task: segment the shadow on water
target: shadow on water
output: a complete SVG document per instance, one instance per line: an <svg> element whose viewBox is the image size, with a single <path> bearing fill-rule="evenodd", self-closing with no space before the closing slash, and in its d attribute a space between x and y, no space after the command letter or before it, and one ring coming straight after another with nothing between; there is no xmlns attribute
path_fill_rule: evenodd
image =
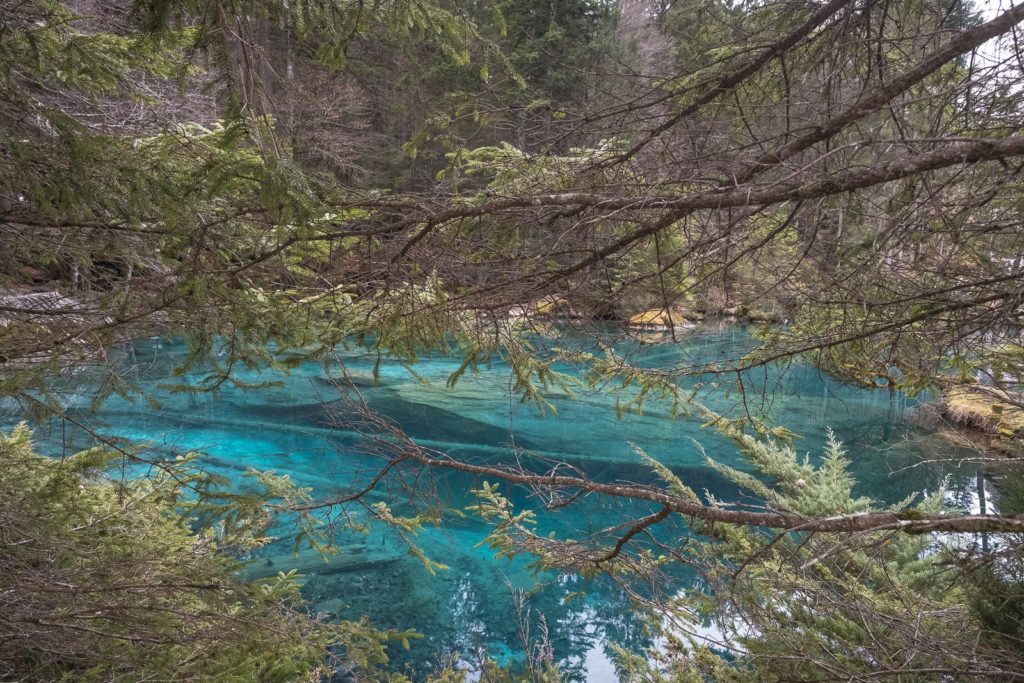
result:
<svg viewBox="0 0 1024 683"><path fill-rule="evenodd" d="M468 660L482 649L506 665L522 662L524 655L511 588L525 589L536 635L538 614L544 616L555 652L566 671L579 680L605 680L613 669L604 645L607 639L639 651L651 642L624 596L604 580L583 581L579 576L530 573L527 558L497 561L481 542L488 530L478 519L454 517L442 528L429 528L417 538L421 549L450 568L433 575L390 533L339 534L340 553L327 561L309 552L296 554L284 528L281 540L266 547L248 570L254 577L299 568L306 576L303 590L315 610L344 619L366 614L381 628L416 628L424 637L390 651L395 667L421 673L447 658ZM613 397L583 390L574 401L555 392L549 397L559 414L544 416L508 395L508 368L498 361L462 378L453 390L445 387L459 360L439 355L419 362L415 378L399 363L383 362L374 378L375 357L349 349L341 357L364 400L422 444L459 458L498 463L517 456L529 468L542 472L556 461L566 462L603 481L655 481L633 450L634 444L672 468L691 488L733 501L738 494L734 486L705 465L704 454L739 468L747 467L731 444L690 417L668 418L668 407L651 401L642 415L617 415ZM204 451L207 467L237 481L248 468L276 470L323 495L364 485L382 464L360 434L360 420L347 412L326 367L313 362L273 378L281 384L250 392L228 387L216 396L169 392L168 382L198 383L199 371L172 380L172 371L186 351L176 342L146 339L133 347L131 377L160 407L113 397L95 414L88 413L90 383L80 375L68 389L68 407L90 420L102 434L143 442L161 452ZM824 444L828 426L847 444L861 493L891 503L911 493L934 489L949 470L936 456L953 448L905 419L915 404L902 396L843 385L808 367L792 366L784 373L772 367L748 378L747 391L705 390L701 399L718 412L763 411L774 421L803 435L797 446L815 456ZM678 344L625 348L637 364L658 367L736 357L752 343L740 328L693 334ZM539 529L565 537L602 530L623 521L625 514L648 514L650 507L585 497L555 514L540 514ZM56 455L89 446L90 437L63 424L38 425L36 439L40 451ZM429 483L451 508L464 509L478 480L463 474L436 472ZM402 511L408 496L402 488L385 488L375 495ZM522 490L506 492L517 506L536 508L540 505ZM5 427L20 420L16 406L0 405L0 421ZM686 528L676 523L660 530L663 539L684 539ZM680 570L670 591L692 583L693 577ZM972 472L955 474L955 486L967 489ZM268 379L268 373L241 378L254 381Z"/></svg>

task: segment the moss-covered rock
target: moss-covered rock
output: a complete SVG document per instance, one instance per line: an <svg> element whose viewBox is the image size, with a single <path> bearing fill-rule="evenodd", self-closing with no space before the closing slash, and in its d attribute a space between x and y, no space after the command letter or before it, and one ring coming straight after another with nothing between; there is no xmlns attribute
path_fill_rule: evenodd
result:
<svg viewBox="0 0 1024 683"><path fill-rule="evenodd" d="M971 386L959 385L947 389L943 392L942 401L944 415L958 424L974 428L1001 439L1020 439L1024 434L1024 410L1019 404L1024 401L1024 396L1015 396L994 387Z"/></svg>

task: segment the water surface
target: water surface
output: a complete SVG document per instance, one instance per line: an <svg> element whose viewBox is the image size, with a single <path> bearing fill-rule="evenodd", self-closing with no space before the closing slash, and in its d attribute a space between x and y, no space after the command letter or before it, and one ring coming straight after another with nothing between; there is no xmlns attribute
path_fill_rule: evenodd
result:
<svg viewBox="0 0 1024 683"><path fill-rule="evenodd" d="M249 391L226 385L216 394L171 393L169 382L199 383L202 372L172 376L187 351L182 343L151 338L119 351L126 374L151 401L110 398L95 415L86 411L94 388L84 374L75 379L67 400L69 408L101 434L143 442L159 452L203 451L207 467L238 481L247 468L277 471L324 497L365 486L384 462L334 383L342 363L367 405L390 418L417 442L456 457L486 463L518 461L539 471L561 461L603 481L655 481L633 450L633 444L670 467L692 489L735 501L738 491L705 465L704 454L736 467L747 467L732 445L690 417L671 418L668 405L651 400L641 414L619 414L608 392L580 390L574 398L554 389L546 396L558 414L544 413L510 395L509 369L499 360L466 375L450 390L445 384L461 360L440 354L421 359L411 370L398 361L383 359L361 348L339 349L337 360L307 363L290 372L242 372L242 378L253 382L276 380L278 386ZM425 637L391 651L394 668L420 675L439 661L471 661L483 651L505 665L523 661L522 624L529 620L532 636L540 634L542 615L562 668L579 680L610 680L614 670L605 643L610 640L638 650L652 644L625 597L605 582L587 582L574 575L532 574L525 560L499 561L480 542L488 528L470 515L422 533L416 540L421 549L450 568L432 575L394 533L338 533L341 552L327 563L306 553L296 557L286 529L279 529L281 539L264 549L250 571L256 575L299 567L306 576L304 592L316 610L346 619L365 614L380 628L415 628ZM801 435L799 448L818 454L829 426L847 445L861 494L892 503L913 492L933 491L947 472L952 470L954 498L969 501L974 472L958 473L940 462L953 450L949 444L914 425L915 403L902 395L844 385L808 367L768 368L747 378L746 390L708 384L701 394L708 406L722 413L762 412ZM741 327L697 330L678 343L652 345L618 344L638 364L660 368L736 357L752 344ZM458 511L473 502L468 492L480 483L474 478L448 471L390 480L368 497L368 503L386 500L399 511L409 511L413 490L431 490L439 501ZM589 497L541 518L541 528L564 537L596 531L621 523L627 514L644 514L647 508ZM37 425L38 450L55 456L90 446L93 438L66 423ZM525 490L507 492L518 506L541 507ZM14 405L0 413L4 427L21 418ZM660 532L664 535L686 535L678 524ZM525 589L525 601L517 608L513 590Z"/></svg>

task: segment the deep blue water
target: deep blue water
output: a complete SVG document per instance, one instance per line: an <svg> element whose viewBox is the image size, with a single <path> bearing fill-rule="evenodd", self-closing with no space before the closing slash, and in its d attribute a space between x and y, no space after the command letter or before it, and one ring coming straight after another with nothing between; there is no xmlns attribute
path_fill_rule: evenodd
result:
<svg viewBox="0 0 1024 683"><path fill-rule="evenodd" d="M512 588L525 588L534 636L542 614L563 668L581 680L609 680L614 673L604 644L608 639L636 649L650 645L649 636L623 596L605 582L530 572L525 561L497 561L480 542L488 529L471 515L422 532L416 540L425 553L451 567L432 576L392 532L338 533L339 554L326 563L305 553L295 557L288 529L255 560L250 571L255 575L299 566L307 576L303 590L315 609L345 618L366 614L381 628L415 628L425 636L406 651L396 645L391 652L395 668L421 672L448 658L471 662L482 649L503 663L514 664L523 658ZM554 389L547 396L558 412L545 414L509 395L509 369L499 360L466 375L450 390L445 383L461 360L440 354L422 359L411 369L385 358L374 381L375 354L352 348L339 350L338 357L368 405L397 422L416 442L461 458L484 462L506 462L517 456L528 468L547 469L552 461L562 461L600 480L652 482L652 475L631 450L633 443L670 467L693 489L735 501L737 490L707 467L697 443L712 457L736 467L746 468L732 445L690 417L671 418L667 405L651 400L641 414L619 414L608 392L579 390L573 399ZM202 372L171 376L187 351L181 342L151 339L117 351L127 378L160 406L145 400L108 399L96 414L87 411L94 387L87 373L72 378L66 397L68 408L103 434L143 442L156 451L203 451L207 467L237 480L248 467L285 473L320 496L357 489L370 480L383 463L330 378L339 376L338 360L306 363L288 374L267 371L242 373L249 381L279 380L279 386L249 391L225 385L216 395L170 392L170 382L199 383ZM818 454L828 426L847 444L861 493L892 503L912 492L934 490L945 474L952 473L954 498L969 502L974 471L960 473L940 462L955 451L946 441L914 425L914 402L904 396L843 385L806 366L765 369L748 377L745 390L708 383L701 391L703 402L722 413L761 412L801 435L799 448ZM649 345L619 344L640 365L664 368L736 357L752 344L743 327L693 331L679 343ZM429 491L457 510L472 502L467 493L479 483L471 477L446 471L391 479L369 497L370 503L386 499L397 511L409 511L410 487ZM588 496L541 519L541 529L565 536L598 531L646 510ZM65 423L37 425L38 450L55 455L91 445L90 436ZM0 427L20 420L16 405L0 406ZM505 491L519 506L542 507L524 491ZM685 527L670 524L660 532L666 538L685 536ZM689 578L681 572L678 585L657 587L670 592L685 586Z"/></svg>

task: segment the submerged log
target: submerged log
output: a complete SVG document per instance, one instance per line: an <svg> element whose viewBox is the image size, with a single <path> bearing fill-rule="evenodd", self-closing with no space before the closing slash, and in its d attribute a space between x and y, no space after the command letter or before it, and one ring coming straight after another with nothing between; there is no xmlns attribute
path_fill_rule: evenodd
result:
<svg viewBox="0 0 1024 683"><path fill-rule="evenodd" d="M303 576L303 580L314 574L321 575L331 575L361 571L394 563L406 558L405 554L362 545L343 546L336 554L324 554L312 549L303 549L295 553L286 553L262 556L251 561L241 572L242 576L248 580L268 578L294 570Z"/></svg>

